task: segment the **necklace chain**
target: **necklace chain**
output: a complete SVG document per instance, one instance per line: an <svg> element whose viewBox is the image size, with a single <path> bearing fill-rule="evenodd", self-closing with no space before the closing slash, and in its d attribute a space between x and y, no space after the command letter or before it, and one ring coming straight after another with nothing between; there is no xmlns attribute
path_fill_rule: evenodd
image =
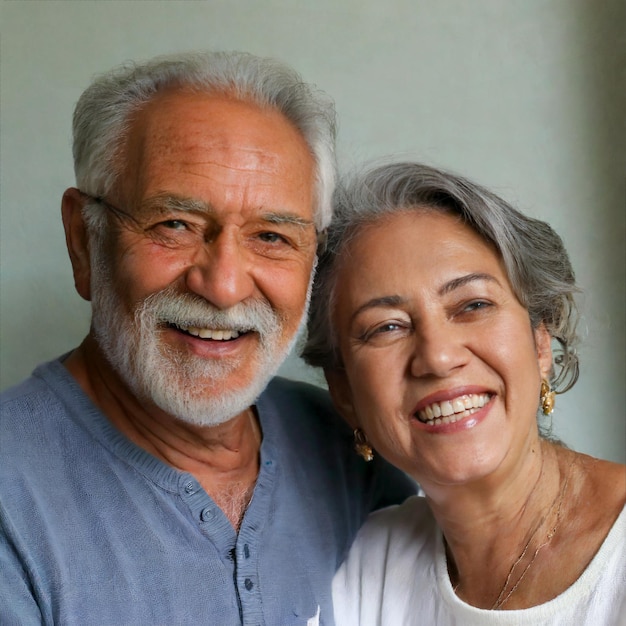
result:
<svg viewBox="0 0 626 626"><path fill-rule="evenodd" d="M567 475L562 487L551 504L547 512L538 523L518 558L514 562L509 571L503 586L491 610L496 610L501 608L518 588L535 561L540 551L549 544L556 533L560 522L562 505L564 499L564 495L570 478L573 461L569 464ZM525 557L535 536L554 510L557 505L556 519L554 524L547 534L545 541L538 546L534 552L532 557L508 592L506 592L514 572L517 567Z"/></svg>

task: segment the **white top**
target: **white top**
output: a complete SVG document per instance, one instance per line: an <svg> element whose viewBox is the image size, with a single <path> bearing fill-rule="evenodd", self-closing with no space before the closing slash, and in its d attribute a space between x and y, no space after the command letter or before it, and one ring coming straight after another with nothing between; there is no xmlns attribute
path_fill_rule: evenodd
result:
<svg viewBox="0 0 626 626"><path fill-rule="evenodd" d="M492 611L474 607L462 601L455 595L448 575L442 535L424 497L411 497L401 505L390 507L372 514L358 535L347 558L336 575L333 584L333 597L336 623L341 626L450 626L540 626L626 626L626 506L622 511L593 560L575 583L555 599L529 609Z"/></svg>

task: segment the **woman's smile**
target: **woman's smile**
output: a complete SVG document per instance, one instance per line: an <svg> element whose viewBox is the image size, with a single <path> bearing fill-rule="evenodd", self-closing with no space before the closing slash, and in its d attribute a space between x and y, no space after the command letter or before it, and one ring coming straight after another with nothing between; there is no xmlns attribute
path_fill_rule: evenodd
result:
<svg viewBox="0 0 626 626"><path fill-rule="evenodd" d="M415 412L415 416L421 422L433 426L445 425L454 423L476 413L488 403L491 397L490 394L485 393L483 394L463 394L452 399L439 402L434 402Z"/></svg>

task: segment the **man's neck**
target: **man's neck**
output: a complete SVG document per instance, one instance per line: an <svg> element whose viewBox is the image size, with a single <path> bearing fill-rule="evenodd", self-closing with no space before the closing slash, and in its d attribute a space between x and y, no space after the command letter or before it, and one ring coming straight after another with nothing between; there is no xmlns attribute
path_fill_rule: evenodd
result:
<svg viewBox="0 0 626 626"><path fill-rule="evenodd" d="M115 427L137 445L174 468L192 474L226 514L234 527L238 528L251 495L258 474L261 433L257 417L251 407L226 422L216 426L199 426L186 423L161 410L152 403L138 400L107 363L93 339L89 337L66 359L65 365L86 393Z"/></svg>

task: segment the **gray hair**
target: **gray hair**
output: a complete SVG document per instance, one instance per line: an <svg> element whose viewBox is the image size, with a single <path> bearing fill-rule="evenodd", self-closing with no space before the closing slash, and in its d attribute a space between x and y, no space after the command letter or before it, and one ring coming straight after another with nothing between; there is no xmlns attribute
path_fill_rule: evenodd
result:
<svg viewBox="0 0 626 626"><path fill-rule="evenodd" d="M336 125L334 105L329 97L312 85L306 84L295 70L278 61L238 52L210 52L206 53L190 53L159 57L142 64L126 64L96 78L79 99L73 117L73 150L76 184L84 192L97 198L108 195L116 183L124 166L123 145L134 115L159 92L170 87L188 88L201 92L224 94L265 107L275 108L298 129L307 143L316 162L316 226L320 231L326 228L332 216L332 195L336 179L335 148ZM93 202L87 210L93 212L95 207Z"/></svg>
<svg viewBox="0 0 626 626"><path fill-rule="evenodd" d="M405 162L374 167L354 176L338 189L335 195L335 214L328 233L327 248L320 258L311 302L307 340L301 355L308 364L330 370L341 367L341 357L339 353L332 318L335 301L336 270L349 242L363 227L391 214L416 208L433 210L457 215L486 241L493 245L501 256L514 293L528 312L532 327L536 328L543 323L551 336L557 343L550 383L561 392L572 387L578 376L578 358L575 350L578 313L574 298L576 290L574 272L561 238L547 223L524 215L486 189L462 177L417 163Z"/></svg>

